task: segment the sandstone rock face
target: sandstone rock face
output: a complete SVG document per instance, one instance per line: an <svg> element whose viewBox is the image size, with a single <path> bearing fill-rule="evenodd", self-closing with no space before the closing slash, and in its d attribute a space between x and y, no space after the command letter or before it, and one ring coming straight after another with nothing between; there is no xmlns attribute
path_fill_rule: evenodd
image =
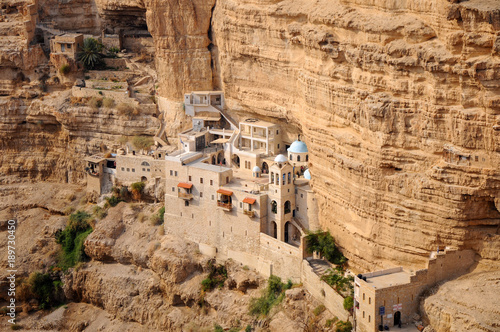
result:
<svg viewBox="0 0 500 332"><path fill-rule="evenodd" d="M500 273L497 271L488 271L470 274L449 282L433 290L432 294L421 303L421 311L426 314L424 318L429 322L436 332L453 331L497 331L499 327L500 317L500 299L498 295L500 292Z"/></svg>
<svg viewBox="0 0 500 332"><path fill-rule="evenodd" d="M500 120L498 75L500 64L497 48L500 12L495 1L486 2L472 1L454 4L444 0L432 2L415 0L403 2L355 0L351 1L302 1L298 0L268 1L219 0L214 9L211 29L214 46L212 50L216 71L229 108L246 117L250 113L286 123L290 132L303 132L311 153L311 171L321 213L320 223L333 233L355 269L364 270L393 264L422 265L436 246L450 245L477 250L483 258L498 260L498 251L489 249L485 243L488 236L494 236L500 221L498 198L500 194ZM455 159L450 160L445 154L447 148Z"/></svg>

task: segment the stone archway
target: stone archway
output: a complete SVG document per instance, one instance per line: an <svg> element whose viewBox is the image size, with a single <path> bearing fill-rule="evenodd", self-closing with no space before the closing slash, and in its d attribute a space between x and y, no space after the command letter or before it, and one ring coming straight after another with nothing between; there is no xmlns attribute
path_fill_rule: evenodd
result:
<svg viewBox="0 0 500 332"><path fill-rule="evenodd" d="M147 182L147 177L143 176L141 178L141 182L145 182L143 183Z"/></svg>
<svg viewBox="0 0 500 332"><path fill-rule="evenodd" d="M262 163L262 169L261 167L262 173L263 174L268 174L269 172L269 167L267 163L265 162Z"/></svg>
<svg viewBox="0 0 500 332"><path fill-rule="evenodd" d="M394 326L397 326L402 323L401 320L401 313L402 312L398 311L396 313L395 311L394 318Z"/></svg>
<svg viewBox="0 0 500 332"><path fill-rule="evenodd" d="M240 159L238 155L234 154L232 158L233 167L234 166L238 168L240 167Z"/></svg>

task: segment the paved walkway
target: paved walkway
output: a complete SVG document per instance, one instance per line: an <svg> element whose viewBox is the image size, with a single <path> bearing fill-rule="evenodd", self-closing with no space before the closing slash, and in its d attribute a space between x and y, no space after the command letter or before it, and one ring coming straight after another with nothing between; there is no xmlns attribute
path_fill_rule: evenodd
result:
<svg viewBox="0 0 500 332"><path fill-rule="evenodd" d="M312 259L310 260L309 261L310 265L315 273L320 277L327 273L325 272L332 267L331 266L327 261L320 259Z"/></svg>

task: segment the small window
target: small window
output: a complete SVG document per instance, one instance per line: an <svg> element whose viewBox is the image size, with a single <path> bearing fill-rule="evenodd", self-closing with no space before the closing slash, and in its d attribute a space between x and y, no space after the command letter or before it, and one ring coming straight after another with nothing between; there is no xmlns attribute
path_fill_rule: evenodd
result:
<svg viewBox="0 0 500 332"><path fill-rule="evenodd" d="M182 211L180 214L181 218L182 216Z"/></svg>
<svg viewBox="0 0 500 332"><path fill-rule="evenodd" d="M192 177L190 176L188 176L188 181L192 182L190 181L192 181Z"/></svg>
<svg viewBox="0 0 500 332"><path fill-rule="evenodd" d="M300 162L300 155L297 156L297 161Z"/></svg>
<svg viewBox="0 0 500 332"><path fill-rule="evenodd" d="M203 184L203 178L200 178L200 184Z"/></svg>
<svg viewBox="0 0 500 332"><path fill-rule="evenodd" d="M306 163L308 160L308 155L306 155Z"/></svg>
<svg viewBox="0 0 500 332"><path fill-rule="evenodd" d="M174 174L176 177L178 176L177 171L175 171Z"/></svg>
<svg viewBox="0 0 500 332"><path fill-rule="evenodd" d="M170 176L173 176L173 172L174 171L170 170Z"/></svg>
<svg viewBox="0 0 500 332"><path fill-rule="evenodd" d="M363 311L363 318L365 318L365 311Z"/></svg>
<svg viewBox="0 0 500 332"><path fill-rule="evenodd" d="M175 187L172 187L172 192L175 192Z"/></svg>
<svg viewBox="0 0 500 332"><path fill-rule="evenodd" d="M145 168L142 168L142 171L145 172Z"/></svg>
<svg viewBox="0 0 500 332"><path fill-rule="evenodd" d="M368 318L368 322L371 322L371 315L369 315Z"/></svg>
<svg viewBox="0 0 500 332"><path fill-rule="evenodd" d="M67 44L68 51L69 50L72 48L71 44Z"/></svg>
<svg viewBox="0 0 500 332"><path fill-rule="evenodd" d="M147 171L150 172L150 169L148 167Z"/></svg>
<svg viewBox="0 0 500 332"><path fill-rule="evenodd" d="M279 134L279 130L276 130L276 134Z"/></svg>
<svg viewBox="0 0 500 332"><path fill-rule="evenodd" d="M299 206L296 206L296 210L298 213L299 209Z"/></svg>
<svg viewBox="0 0 500 332"><path fill-rule="evenodd" d="M185 202L185 206L189 206L189 201L186 200Z"/></svg>
<svg viewBox="0 0 500 332"><path fill-rule="evenodd" d="M127 168L127 172L130 172L130 168Z"/></svg>
<svg viewBox="0 0 500 332"><path fill-rule="evenodd" d="M194 219L194 214L192 214L192 219Z"/></svg>
<svg viewBox="0 0 500 332"><path fill-rule="evenodd" d="M369 304L371 304L371 297L369 297Z"/></svg>
<svg viewBox="0 0 500 332"><path fill-rule="evenodd" d="M121 167L121 171L124 171L126 169L123 167Z"/></svg>
<svg viewBox="0 0 500 332"><path fill-rule="evenodd" d="M298 194L298 190L296 188L295 190L295 194Z"/></svg>
<svg viewBox="0 0 500 332"><path fill-rule="evenodd" d="M226 177L226 184L229 183L229 177Z"/></svg>
<svg viewBox="0 0 500 332"><path fill-rule="evenodd" d="M211 196L212 200L214 200L214 195Z"/></svg>
<svg viewBox="0 0 500 332"><path fill-rule="evenodd" d="M279 149L280 148L280 144L277 144L277 148Z"/></svg>
<svg viewBox="0 0 500 332"><path fill-rule="evenodd" d="M365 293L363 293L363 300L365 300ZM399 300L398 301L399 303Z"/></svg>
<svg viewBox="0 0 500 332"><path fill-rule="evenodd" d="M242 202L240 202L240 208L242 208Z"/></svg>
<svg viewBox="0 0 500 332"><path fill-rule="evenodd" d="M301 198L303 198L303 194L301 194Z"/></svg>
<svg viewBox="0 0 500 332"><path fill-rule="evenodd" d="M210 180L210 185L213 185L213 180Z"/></svg>
<svg viewBox="0 0 500 332"><path fill-rule="evenodd" d="M132 168L132 172L135 172L135 168Z"/></svg>
<svg viewBox="0 0 500 332"><path fill-rule="evenodd" d="M200 192L200 198L204 197L203 196L203 192Z"/></svg>

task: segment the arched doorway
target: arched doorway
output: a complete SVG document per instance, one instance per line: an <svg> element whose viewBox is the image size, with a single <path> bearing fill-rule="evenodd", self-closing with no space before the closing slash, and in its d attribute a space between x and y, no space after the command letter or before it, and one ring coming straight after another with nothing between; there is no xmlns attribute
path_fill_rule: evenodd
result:
<svg viewBox="0 0 500 332"><path fill-rule="evenodd" d="M277 238L277 225L275 221L272 221L272 234L271 234L276 240Z"/></svg>
<svg viewBox="0 0 500 332"><path fill-rule="evenodd" d="M394 315L394 326L399 326L401 323L401 315L400 311L397 311Z"/></svg>
<svg viewBox="0 0 500 332"><path fill-rule="evenodd" d="M211 164L214 165L216 164L216 159L215 155L213 155L211 160Z"/></svg>
<svg viewBox="0 0 500 332"><path fill-rule="evenodd" d="M144 176L141 177L141 182L147 182L147 178Z"/></svg>
<svg viewBox="0 0 500 332"><path fill-rule="evenodd" d="M217 164L222 165L220 164L225 164L224 155L224 151L223 151L219 152L219 153L217 157Z"/></svg>
<svg viewBox="0 0 500 332"><path fill-rule="evenodd" d="M265 162L263 162L262 164L261 171L262 169L262 174L268 174L269 172L269 167L267 163Z"/></svg>
<svg viewBox="0 0 500 332"><path fill-rule="evenodd" d="M238 155L234 154L232 158L232 162L235 167L239 168L240 166L240 159Z"/></svg>
<svg viewBox="0 0 500 332"><path fill-rule="evenodd" d="M284 242L288 243L289 241L289 230L290 222L286 222L285 224L284 235Z"/></svg>

